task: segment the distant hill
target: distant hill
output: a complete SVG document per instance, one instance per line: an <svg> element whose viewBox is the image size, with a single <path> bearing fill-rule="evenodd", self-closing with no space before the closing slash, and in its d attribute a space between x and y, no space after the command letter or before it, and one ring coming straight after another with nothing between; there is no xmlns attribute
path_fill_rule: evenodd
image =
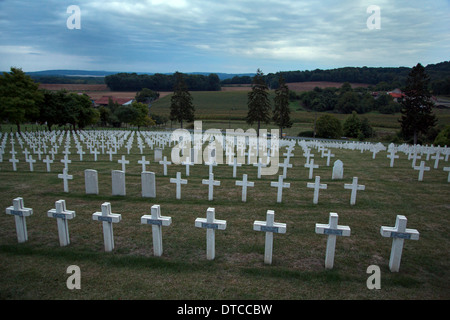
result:
<svg viewBox="0 0 450 320"><path fill-rule="evenodd" d="M116 74L122 72L105 71L79 70L43 70L45 71L25 72L33 78L54 77L104 77L110 75ZM217 74L220 80L223 80L235 77L236 76L249 76L253 77L255 73L231 73L209 72L188 72L185 74L199 75L203 75L207 76L212 73ZM136 72L136 74L142 74L153 75L157 73L143 72ZM167 75L172 75L173 73L161 73ZM127 73L133 73L132 71Z"/></svg>

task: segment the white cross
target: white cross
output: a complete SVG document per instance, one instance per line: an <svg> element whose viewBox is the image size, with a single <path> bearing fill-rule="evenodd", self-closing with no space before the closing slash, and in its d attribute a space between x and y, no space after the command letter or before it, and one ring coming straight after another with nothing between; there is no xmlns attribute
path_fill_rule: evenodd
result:
<svg viewBox="0 0 450 320"><path fill-rule="evenodd" d="M247 174L243 174L243 180L241 181L237 181L236 180L235 185L240 186L242 186L242 202L246 202L247 194L247 187L254 187L254 182L248 182L247 179Z"/></svg>
<svg viewBox="0 0 450 320"><path fill-rule="evenodd" d="M181 163L183 164L181 165L185 165L186 169L186 176L189 176L190 174L190 166L193 166L194 164L195 163L190 161L190 157L186 157L186 161Z"/></svg>
<svg viewBox="0 0 450 320"><path fill-rule="evenodd" d="M68 169L64 168L63 170L63 174L58 174L58 178L63 179L64 183L64 192L69 192L68 181L73 179L73 177L72 175L68 175Z"/></svg>
<svg viewBox="0 0 450 320"><path fill-rule="evenodd" d="M283 188L290 188L290 183L283 183L283 177L284 176L280 175L279 176L278 182L271 181L271 187L276 187L278 188L277 195L277 202L279 202L279 204L282 200L282 192Z"/></svg>
<svg viewBox="0 0 450 320"><path fill-rule="evenodd" d="M65 200L59 200L55 202L55 209L52 209L47 212L48 217L52 218L56 218L57 222L59 240L60 246L67 246L70 242L69 231L68 226L68 222L67 220L75 218L75 211L66 210L66 205Z"/></svg>
<svg viewBox="0 0 450 320"><path fill-rule="evenodd" d="M97 149L96 147L93 152L90 153L93 154L94 154L94 161L97 161L97 157L100 153Z"/></svg>
<svg viewBox="0 0 450 320"><path fill-rule="evenodd" d="M357 190L365 190L365 185L358 185L358 177L353 177L353 179L352 184L344 184L344 189L351 189L351 195L350 204L353 205L357 202L356 201Z"/></svg>
<svg viewBox="0 0 450 320"><path fill-rule="evenodd" d="M163 252L162 237L162 226L170 226L172 221L171 217L161 216L160 211L160 205L153 205L151 208L151 215L143 215L141 218L141 224L148 224L152 225L153 249L154 256L161 256Z"/></svg>
<svg viewBox="0 0 450 320"><path fill-rule="evenodd" d="M304 154L303 152L303 156L307 157L306 158L306 163L307 165L310 161L310 158L315 156L313 155L315 154L311 154L310 151L310 149L309 148L307 149L306 150Z"/></svg>
<svg viewBox="0 0 450 320"><path fill-rule="evenodd" d="M410 154L411 155L407 157L409 158L407 159L412 160L410 159L414 160L412 162L412 167L413 169L416 165L416 163L417 159L421 159L421 156L418 156L417 152L415 150L414 152Z"/></svg>
<svg viewBox="0 0 450 320"><path fill-rule="evenodd" d="M124 171L125 173L126 169L126 164L129 164L130 162L130 161L125 159L125 155L122 155L122 156L121 160L118 160L118 164L119 162L122 166L122 171Z"/></svg>
<svg viewBox="0 0 450 320"><path fill-rule="evenodd" d="M203 228L207 228L207 236L206 234L207 242L207 260L214 260L215 256L215 230L226 230L226 220L219 220L215 219L215 208L207 208L207 218L196 218L195 223L195 227Z"/></svg>
<svg viewBox="0 0 450 320"><path fill-rule="evenodd" d="M25 161L29 163L31 173L33 170L34 172L33 163L36 163L36 160L33 160L32 156L30 155L28 159Z"/></svg>
<svg viewBox="0 0 450 320"><path fill-rule="evenodd" d="M290 161L290 157L295 155L292 153L292 149L290 148L288 148L286 153L283 153L283 156L286 156L287 162L288 164Z"/></svg>
<svg viewBox="0 0 450 320"><path fill-rule="evenodd" d="M236 169L237 167L241 167L242 164L237 162L237 158L236 157L233 159L233 163L229 164L229 166L233 166L233 177L236 178Z"/></svg>
<svg viewBox="0 0 450 320"><path fill-rule="evenodd" d="M151 161L146 161L146 160L145 156L142 156L141 160L138 160L138 163L142 165L142 172L145 172L146 170L146 165L151 163L149 162Z"/></svg>
<svg viewBox="0 0 450 320"><path fill-rule="evenodd" d="M46 165L47 172L51 172L50 164L53 163L53 160L50 159L48 154L45 159L42 161L47 164Z"/></svg>
<svg viewBox="0 0 450 320"><path fill-rule="evenodd" d="M26 147L25 150L22 152L25 156L25 162L27 160L30 153L29 152Z"/></svg>
<svg viewBox="0 0 450 320"><path fill-rule="evenodd" d="M220 186L220 181L215 181L214 178L214 174L212 173L209 174L209 179L203 179L201 183L209 186L208 193L208 200L211 201L213 200L213 187L216 186Z"/></svg>
<svg viewBox="0 0 450 320"><path fill-rule="evenodd" d="M176 199L181 199L181 184L187 184L187 180L185 179L181 179L181 172L177 172L176 177L177 178L170 178L170 183L175 183L176 185Z"/></svg>
<svg viewBox="0 0 450 320"><path fill-rule="evenodd" d="M443 171L445 171L449 172L447 182L450 182L450 167L445 167L444 166Z"/></svg>
<svg viewBox="0 0 450 320"><path fill-rule="evenodd" d="M111 149L110 149L106 152L110 155L109 156L110 161L112 161L112 155L116 153Z"/></svg>
<svg viewBox="0 0 450 320"><path fill-rule="evenodd" d="M61 163L64 163L64 168L67 169L68 169L68 164L72 162L72 161L68 159L68 155L66 154L63 159L60 160Z"/></svg>
<svg viewBox="0 0 450 320"><path fill-rule="evenodd" d="M83 161L83 154L85 154L85 153L82 148L81 145L77 152L78 153L80 157L80 161Z"/></svg>
<svg viewBox="0 0 450 320"><path fill-rule="evenodd" d="M164 167L164 173L163 173L165 177L167 174L167 165L171 165L171 162L169 161L167 161L167 157L165 156L164 155L163 161L159 161L159 164L162 164Z"/></svg>
<svg viewBox="0 0 450 320"><path fill-rule="evenodd" d="M278 164L278 166L283 168L283 178L286 178L287 170L287 168L292 168L293 166L293 165L289 163L289 158L285 158L284 163L282 164Z"/></svg>
<svg viewBox="0 0 450 320"><path fill-rule="evenodd" d="M335 157L335 155L331 153L330 149L327 149L325 154L324 152L324 156L327 157L327 164L325 165L330 166L330 157Z"/></svg>
<svg viewBox="0 0 450 320"><path fill-rule="evenodd" d="M351 227L338 225L338 213L329 213L329 224L320 224L316 223L315 228L315 232L318 234L324 234L328 235L326 254L325 262L325 266L328 270L333 268L335 252L336 240L336 236L350 236L351 231L350 228Z"/></svg>
<svg viewBox="0 0 450 320"><path fill-rule="evenodd" d="M397 215L396 220L395 227L391 227L381 226L380 232L383 237L389 237L393 238L392 246L391 251L389 263L389 267L392 272L398 272L399 270L403 247L404 239L419 240L419 232L415 229L406 229L407 219L404 215Z"/></svg>
<svg viewBox="0 0 450 320"><path fill-rule="evenodd" d="M206 163L204 164L209 166L209 174L212 174L213 172L213 166L217 166L217 163L214 161L210 161L208 162L204 162Z"/></svg>
<svg viewBox="0 0 450 320"><path fill-rule="evenodd" d="M394 154L396 153L395 149L392 148L390 151L390 154L386 155L388 156L386 157L391 159L390 163L390 167L393 167L394 165L394 160L400 156Z"/></svg>
<svg viewBox="0 0 450 320"><path fill-rule="evenodd" d="M420 166L416 166L415 165L414 170L419 170L418 182L419 181L423 181L423 177L424 171L430 171L430 167L425 167L425 161L421 161Z"/></svg>
<svg viewBox="0 0 450 320"><path fill-rule="evenodd" d="M319 191L319 189L327 189L327 184L320 184L320 176L316 176L315 178L315 182L313 183L307 183L307 187L310 188L314 188L314 192L313 203L316 204L318 203Z"/></svg>
<svg viewBox="0 0 450 320"><path fill-rule="evenodd" d="M261 162L261 158L259 158L258 161L258 163L255 163L252 165L258 167L257 172L257 178L260 179L261 177L261 169L262 167L266 167L266 164L264 164Z"/></svg>
<svg viewBox="0 0 450 320"><path fill-rule="evenodd" d="M265 246L264 263L268 264L272 264L273 242L273 233L286 233L286 223L280 223L274 222L274 210L267 210L266 221L254 221L253 228L254 231L261 231L266 232L265 239Z"/></svg>
<svg viewBox="0 0 450 320"><path fill-rule="evenodd" d="M26 222L26 217L33 214L33 209L29 208L25 208L24 205L23 198L19 197L14 199L13 200L13 206L6 208L6 214L14 215L15 219L15 223L18 241L20 243L26 242L28 239L27 229Z"/></svg>
<svg viewBox="0 0 450 320"><path fill-rule="evenodd" d="M12 154L12 158L8 160L10 161L8 162L11 162L13 166L13 171L17 171L16 163L20 162L18 161L20 160L16 159L14 154Z"/></svg>
<svg viewBox="0 0 450 320"><path fill-rule="evenodd" d="M438 150L435 155L430 158L435 160L434 165L434 169L438 169L439 160L445 159L443 158L445 157L440 157L440 151Z"/></svg>
<svg viewBox="0 0 450 320"><path fill-rule="evenodd" d="M113 250L114 248L113 226L112 223L117 223L121 221L121 214L111 213L111 204L108 202L104 202L101 207L102 212L95 212L92 216L94 220L98 221L102 221L103 229L104 241L105 251L109 252Z"/></svg>
<svg viewBox="0 0 450 320"><path fill-rule="evenodd" d="M319 167L319 165L314 165L314 159L311 159L310 162L305 164L304 166L308 168L309 168L309 179L312 179L313 175L313 171L314 169Z"/></svg>

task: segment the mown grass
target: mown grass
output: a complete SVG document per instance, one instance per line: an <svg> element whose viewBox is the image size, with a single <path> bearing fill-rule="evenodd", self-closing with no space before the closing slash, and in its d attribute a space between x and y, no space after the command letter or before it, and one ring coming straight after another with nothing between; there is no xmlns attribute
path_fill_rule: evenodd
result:
<svg viewBox="0 0 450 320"><path fill-rule="evenodd" d="M169 165L167 176L163 176L163 167L153 161L153 150L144 149L144 153L151 162L147 169L156 173L157 195L155 199L141 198L140 166L137 162L142 157L135 143L129 156L124 147L109 162L109 155L103 155L95 162L92 155L84 155L84 161L80 162L75 147L71 149L69 172L75 178L69 182L69 193L64 193L62 180L56 177L62 170L61 155L56 156L51 173L47 173L45 164L39 161L34 166L34 172L30 172L19 145L15 146L20 162L16 173L9 162L9 143L0 166L0 204L3 209L10 206L14 198L23 196L26 207L32 207L35 213L27 219L29 241L22 244L17 243L13 216L0 215L0 299L328 299L449 299L449 204L450 186L442 167L449 164L441 160L439 169L425 172L423 183L417 181L418 173L411 168L411 163L403 153L391 169L385 151L379 152L373 161L372 153L332 148L335 158L344 161L344 180L331 180L332 169L314 148L315 161L320 167L314 171L329 188L321 190L317 206L312 203L313 190L306 187L308 174L301 148L296 145L285 182L291 183L291 188L283 190L283 203L276 203L277 188L270 187L270 181L277 181L277 175L257 177L256 167L245 165L237 169L237 179L232 178L232 167L224 164L214 168L215 180L221 181L221 185L214 188L214 201L208 201L208 187L201 182L208 176L208 167L204 165L191 166L191 174L181 191L182 200L175 200L175 185L168 182L179 170L185 178L185 166ZM420 241L405 241L400 273L391 273L388 268L391 240L379 236L380 225L393 226L397 213L408 217L408 227L419 229ZM338 237L334 270L324 270L326 236L314 234L315 223L327 223L329 212L338 212L339 224L351 226L351 237ZM252 230L254 220L265 220L267 210L275 210L275 221L287 223L287 234L274 234L273 265L264 265L264 234ZM153 257L151 227L140 223L140 216L150 213L152 204L161 204L161 215L172 217L173 225L163 228L163 257ZM227 220L227 230L216 232L216 260L206 261L206 230L193 227L196 217L205 217L207 207L215 207L217 219ZM101 223L92 220L92 215L106 201L111 202L113 213L122 213L122 221L114 225L115 251L104 253ZM60 199L66 199L67 209L76 211L76 217L69 222L71 245L59 248L56 221L45 214ZM130 162L126 169L126 196L111 196L111 170L122 168L118 161L123 153ZM97 169L99 176L99 195L84 195L84 169ZM368 290L366 268L373 263L381 267L381 290ZM81 290L69 290L66 286L68 265L78 265L81 270ZM359 176L359 183L366 185L366 190L358 192L356 206L349 205L350 191L343 188L344 183L351 183L353 176ZM241 203L241 189L234 182L242 177L247 172L249 181L255 181L255 187L248 189L248 201ZM170 157L170 148L165 148L164 155ZM431 159L426 165L433 167Z"/></svg>

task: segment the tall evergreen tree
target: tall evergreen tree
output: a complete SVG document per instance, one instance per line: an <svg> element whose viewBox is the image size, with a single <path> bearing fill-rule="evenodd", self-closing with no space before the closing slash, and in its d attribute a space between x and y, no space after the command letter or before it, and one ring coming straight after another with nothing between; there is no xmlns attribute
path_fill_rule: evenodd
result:
<svg viewBox="0 0 450 320"><path fill-rule="evenodd" d="M174 93L171 98L170 115L170 120L180 122L181 128L183 127L183 120L190 122L194 121L194 115L195 109L193 105L193 99L183 78L182 73L176 72L175 75L175 80Z"/></svg>
<svg viewBox="0 0 450 320"><path fill-rule="evenodd" d="M271 107L270 102L268 96L268 88L265 82L264 75L260 69L258 69L256 74L253 79L252 86L252 91L248 93L248 113L246 118L246 122L251 125L256 121L258 125L257 130L257 135L259 136L260 125L261 121L265 122L266 124L270 122L271 118Z"/></svg>
<svg viewBox="0 0 450 320"><path fill-rule="evenodd" d="M273 119L275 123L279 126L280 130L280 135L282 138L283 132L283 128L288 128L292 127L292 122L290 118L289 97L289 90L282 75L280 75L279 80L279 87L275 91L274 106Z"/></svg>
<svg viewBox="0 0 450 320"><path fill-rule="evenodd" d="M419 133L425 133L436 124L436 118L432 111L432 108L434 104L431 100L431 94L429 88L430 77L425 73L425 69L419 62L410 72L406 81L406 86L404 91L405 97L402 102L402 116L400 120L402 133L404 137L413 137L414 144L417 144L418 137Z"/></svg>

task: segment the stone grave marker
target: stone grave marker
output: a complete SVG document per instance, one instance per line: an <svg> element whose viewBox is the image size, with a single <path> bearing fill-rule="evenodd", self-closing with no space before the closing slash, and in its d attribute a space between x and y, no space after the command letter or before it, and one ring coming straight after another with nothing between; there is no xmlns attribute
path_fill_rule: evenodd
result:
<svg viewBox="0 0 450 320"><path fill-rule="evenodd" d="M286 224L282 223L274 222L274 210L267 210L266 221L254 221L253 228L254 231L262 231L266 233L265 238L265 246L264 263L268 264L272 264L273 246L273 233L282 233L282 234L286 233Z"/></svg>
<svg viewBox="0 0 450 320"><path fill-rule="evenodd" d="M145 172L146 170L146 165L150 164L150 161L146 161L146 157L144 156L142 156L141 160L138 160L138 163L142 165L142 169L141 172Z"/></svg>
<svg viewBox="0 0 450 320"><path fill-rule="evenodd" d="M113 223L117 223L121 221L121 214L111 213L111 204L108 202L104 202L101 207L102 212L95 212L92 216L94 220L98 221L102 221L103 229L104 243L105 251L109 252L113 250L114 248L113 224Z"/></svg>
<svg viewBox="0 0 450 320"><path fill-rule="evenodd" d="M112 179L112 196L116 195L125 196L126 194L125 173L124 171L116 170L112 170L112 175L111 173Z"/></svg>
<svg viewBox="0 0 450 320"><path fill-rule="evenodd" d="M406 229L407 219L404 215L397 215L396 222L394 227L390 227L382 226L380 232L383 237L388 237L393 238L391 251L389 263L389 267L392 272L398 272L402 255L402 251L405 239L415 240L419 240L419 232L415 229Z"/></svg>
<svg viewBox="0 0 450 320"><path fill-rule="evenodd" d="M42 161L46 164L46 168L47 172L51 172L51 169L50 164L54 162L52 161L54 160L50 159L49 155L46 155L46 158Z"/></svg>
<svg viewBox="0 0 450 320"><path fill-rule="evenodd" d="M350 205L355 205L356 201L356 197L358 189L359 190L365 190L365 185L358 185L358 177L353 177L353 179L352 184L344 184L344 189L350 189L351 191Z"/></svg>
<svg viewBox="0 0 450 320"><path fill-rule="evenodd" d="M142 197L156 198L156 186L155 173L153 172L152 172L145 171L141 172L141 177Z"/></svg>
<svg viewBox="0 0 450 320"><path fill-rule="evenodd" d="M172 222L171 217L161 216L160 209L160 205L153 205L151 208L151 215L143 215L141 218L141 224L148 224L152 225L153 250L154 256L161 256L163 252L162 235L162 226L169 226Z"/></svg>
<svg viewBox="0 0 450 320"><path fill-rule="evenodd" d="M85 193L88 194L97 194L99 193L98 184L98 174L97 170L89 169L84 170L85 176Z"/></svg>
<svg viewBox="0 0 450 320"><path fill-rule="evenodd" d="M338 225L338 213L329 213L329 224L320 224L316 223L315 228L315 232L318 234L323 234L328 235L326 252L325 263L325 267L328 269L332 269L334 264L335 249L336 243L336 236L350 236L351 231L350 228L351 227Z"/></svg>
<svg viewBox="0 0 450 320"><path fill-rule="evenodd" d="M340 160L336 160L334 163L332 173L332 180L339 180L343 179L343 171L344 173L343 162Z"/></svg>
<svg viewBox="0 0 450 320"><path fill-rule="evenodd" d="M48 217L52 218L56 218L57 222L59 240L60 246L67 246L70 242L68 223L68 220L75 218L75 211L71 211L66 209L66 204L65 200L59 200L55 202L55 209L52 209L47 212Z"/></svg>
<svg viewBox="0 0 450 320"><path fill-rule="evenodd" d="M215 219L215 208L207 208L207 218L197 218L195 221L195 227L203 228L207 228L207 236L206 234L207 242L207 260L214 260L215 256L215 230L226 230L226 220L219 220Z"/></svg>
<svg viewBox="0 0 450 320"><path fill-rule="evenodd" d="M23 198L20 197L13 199L13 204L14 205L6 208L6 214L14 215L15 219L15 223L18 242L21 243L26 242L28 239L26 220L26 216L31 216L33 213L33 209L24 207L24 203Z"/></svg>
<svg viewBox="0 0 450 320"><path fill-rule="evenodd" d="M163 150L160 148L155 148L154 151L154 161L157 162L162 161L163 159L163 155L162 157Z"/></svg>
<svg viewBox="0 0 450 320"><path fill-rule="evenodd" d="M307 178L312 179L313 175L313 171L314 169L319 167L319 165L314 165L314 159L311 159L310 162L305 164L304 166L308 168L309 168L309 177Z"/></svg>
<svg viewBox="0 0 450 320"><path fill-rule="evenodd" d="M445 167L444 166L443 171L449 172L447 179L447 182L450 182L450 167Z"/></svg>

